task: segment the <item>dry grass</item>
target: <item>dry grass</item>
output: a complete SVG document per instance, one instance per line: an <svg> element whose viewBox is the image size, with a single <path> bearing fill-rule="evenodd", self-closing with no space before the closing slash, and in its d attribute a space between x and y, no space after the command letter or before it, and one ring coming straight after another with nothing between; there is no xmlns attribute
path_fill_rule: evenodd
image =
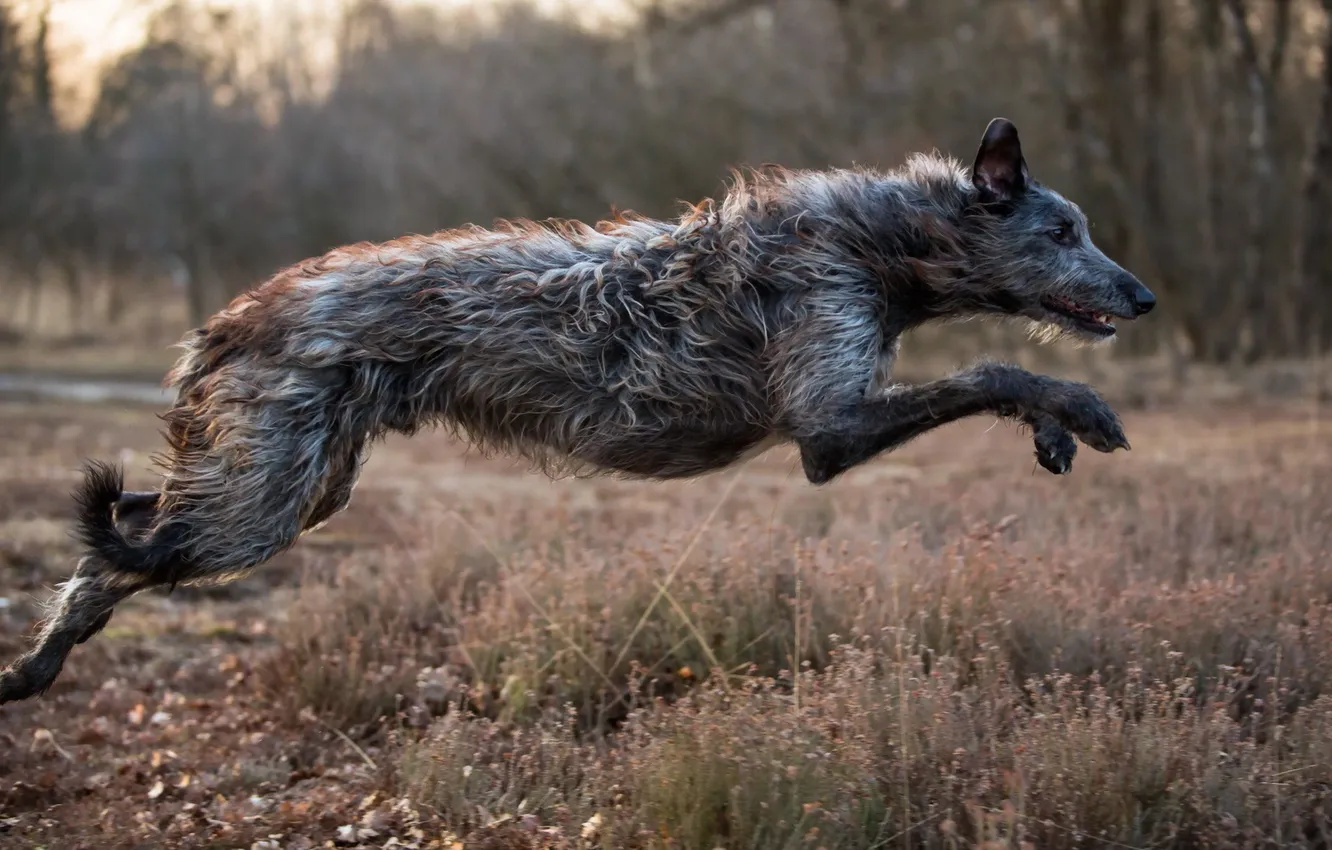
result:
<svg viewBox="0 0 1332 850"><path fill-rule="evenodd" d="M542 480L515 464L466 456L439 435L394 440L376 451L350 510L253 577L224 588L139 596L120 608L108 631L76 652L51 695L0 713L0 843L20 847L318 846L348 835L360 846L522 848L1153 847L1325 847L1332 772L1332 572L1332 447L1316 408L1246 404L1128 411L1132 453L1080 455L1069 478L1035 470L1026 437L978 418L940 430L824 489L806 485L791 452L772 452L735 473L675 484ZM0 404L0 565L8 579L0 631L6 653L17 652L45 594L73 563L67 496L82 456L127 458L132 488L149 484L145 455L158 441L151 411L88 406Z"/></svg>
<svg viewBox="0 0 1332 850"><path fill-rule="evenodd" d="M590 481L535 486L526 498L492 492L467 504L467 517L417 497L397 515L395 542L345 561L333 576L307 578L261 677L290 711L313 710L367 740L390 742L402 792L473 846L714 847L1329 846L1324 812L1332 781L1332 572L1332 448L1310 414L1220 409L1129 417L1135 452L1107 458L1084 453L1070 479L1028 473L1016 435L975 422L938 433L822 492L804 486L780 452L728 477L672 488Z"/></svg>

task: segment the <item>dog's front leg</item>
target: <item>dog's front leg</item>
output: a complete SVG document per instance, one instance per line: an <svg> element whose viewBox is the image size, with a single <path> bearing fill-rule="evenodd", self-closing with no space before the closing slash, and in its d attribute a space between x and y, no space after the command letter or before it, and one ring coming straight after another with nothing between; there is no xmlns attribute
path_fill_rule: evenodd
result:
<svg viewBox="0 0 1332 850"><path fill-rule="evenodd" d="M796 438L805 474L810 483L823 484L851 468L939 426L973 415L988 413L1024 422L1034 430L1038 459L1043 467L1055 473L1068 472L1076 448L1069 433L1103 453L1129 447L1118 417L1100 395L1086 385L1038 375L1012 365L986 362L939 380L917 386L895 386L844 409L829 412L816 431Z"/></svg>

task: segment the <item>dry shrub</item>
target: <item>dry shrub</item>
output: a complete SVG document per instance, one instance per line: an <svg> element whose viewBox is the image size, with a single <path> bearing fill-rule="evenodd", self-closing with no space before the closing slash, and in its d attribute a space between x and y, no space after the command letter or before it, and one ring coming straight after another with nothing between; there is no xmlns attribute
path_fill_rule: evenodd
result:
<svg viewBox="0 0 1332 850"><path fill-rule="evenodd" d="M454 684L430 703L455 695L465 683L473 709L508 721L573 703L585 725L603 727L625 715L628 675L636 663L648 672L647 693L670 697L715 668L774 676L806 662L820 669L827 662L831 635L877 635L884 629L909 628L912 654L957 658L965 671L981 646L992 646L1019 680L1055 671L1095 674L1116 693L1135 665L1149 678L1192 676L1201 693L1226 666L1247 677L1249 691L1238 698L1237 712L1263 697L1264 682L1283 658L1292 699L1310 699L1326 691L1332 666L1332 580L1316 553L1327 551L1327 529L1310 527L1302 533L1288 529L1298 506L1239 486L1218 488L1217 504L1253 504L1250 526L1226 525L1225 546L1241 546L1245 556L1222 553L1215 539L1196 544L1199 523L1215 524L1220 509L1184 525L1178 512L1166 521L1102 515L1086 525L1036 539L1026 526L1052 523L1052 517L977 524L935 550L927 545L928 531L911 526L887 540L808 540L801 543L783 526L763 526L756 519L714 524L706 540L681 562L687 535L657 529L644 530L635 540L594 537L557 546L511 540L480 545L457 536L425 536L342 564L330 581L308 583L284 627L274 680L296 701L350 722L360 722L394 710L422 668ZM1306 555L1237 528L1277 529L1300 534ZM1143 575L1138 549L1166 567L1166 576ZM1190 577L1182 577L1171 563L1194 560ZM1124 546L1102 545L1097 538L1119 537Z"/></svg>
<svg viewBox="0 0 1332 850"><path fill-rule="evenodd" d="M479 678L502 683L508 717L521 717L524 710L573 704L587 722L601 726L622 716L628 705L626 681L635 664L646 671L648 693L669 697L716 667L731 672L755 665L771 674L806 660L822 665L827 659L829 631L849 632L865 607L863 585L877 573L870 561L848 557L818 558L779 531L770 535L757 525L718 523L713 529L716 541L681 563L683 536L646 532L632 543L603 545L591 552L568 550L554 561L540 552L519 558L461 627ZM797 580L802 589L800 610L795 607Z"/></svg>
<svg viewBox="0 0 1332 850"><path fill-rule="evenodd" d="M497 846L735 847L1006 846L1259 846L1322 846L1331 760L1332 576L1325 567L1332 544L1332 456L1314 440L1219 449L1199 427L1190 446L1157 434L1158 455L1083 459L1079 477L997 477L978 444L947 445L959 474L849 481L816 501L811 522L764 499L772 477L738 488L720 519L703 523L713 500L661 507L663 488L643 489L639 502L613 493L575 516L563 509L499 505L488 523L455 524L447 534L408 531L395 549L346 564L334 580L305 587L274 662L294 707L310 706L341 723L403 709L402 787L450 828Z"/></svg>
<svg viewBox="0 0 1332 850"><path fill-rule="evenodd" d="M293 714L308 708L335 724L355 731L398 710L413 691L421 667L457 643L457 618L474 603L481 582L493 579L493 563L484 551L451 544L444 535L431 535L426 548L394 546L349 558L328 576L307 576L300 593L275 631L281 649L260 669L260 685Z"/></svg>
<svg viewBox="0 0 1332 850"><path fill-rule="evenodd" d="M822 557L781 535L782 556L758 530L721 524L715 529L724 541L682 563L669 587L660 584L678 561L685 542L666 535L589 551L567 545L518 548L514 541L501 541L508 557L488 543L457 552L455 539L414 549L397 546L348 561L327 580L308 581L279 631L280 649L267 669L267 679L295 709L309 707L342 724L367 722L401 707L399 695L415 694L419 708L437 710L461 695L472 710L504 720L531 719L543 711L572 703L585 723L603 727L628 711L627 676L636 665L648 671L650 692L666 696L708 674L713 664L732 671L755 665L772 673L803 660L822 665L827 657L829 631L849 632L863 607L862 582L876 571L864 558ZM794 607L797 578L803 589L799 617ZM410 687L420 673L420 689Z"/></svg>
<svg viewBox="0 0 1332 850"><path fill-rule="evenodd" d="M503 732L492 722L451 713L404 753L402 772L406 792L459 832L510 822L526 822L532 837L564 846L691 848L859 848L880 846L971 847L988 840L1001 846L1076 847L1132 846L1247 847L1278 837L1282 846L1321 846L1332 834L1323 814L1332 780L1332 700L1321 697L1273 736L1272 716L1237 722L1225 710L1232 686L1220 686L1204 701L1195 700L1190 682L1136 682L1121 699L1095 683L1055 674L1019 687L1001 664L984 663L982 676L964 675L951 660L927 671L919 659L898 660L887 650L845 644L824 671L803 673L799 690L772 679L716 680L673 703L641 707L610 739L580 743L570 725L549 720Z"/></svg>
<svg viewBox="0 0 1332 850"><path fill-rule="evenodd" d="M634 663L647 670L649 694L669 696L718 667L732 674L753 665L770 677L802 663L825 665L832 635L874 635L888 628L910 628L913 654L970 659L981 645L995 646L1019 680L1055 671L1100 676L1107 687L1120 688L1130 664L1156 679L1167 669L1192 677L1203 691L1223 667L1236 667L1251 680L1248 702L1261 697L1262 679L1284 658L1293 694L1305 700L1327 691L1331 577L1321 568L1332 530L1315 517L1329 501L1328 484L1304 493L1254 488L1250 480L1214 484L1203 494L1190 482L1162 480L1155 490L1128 479L1094 482L1075 510L1055 504L1013 514L1022 497L1008 488L988 488L938 503L940 517L889 532L885 542L854 536L800 541L789 528L746 515L714 524L683 561L690 534L665 520L630 537L589 524L567 533L535 521L491 542L469 525L446 533L411 530L398 545L348 561L328 581L307 583L284 628L277 678L297 701L345 719L365 720L389 710L424 666L469 687L475 709L515 721L571 702L594 727L615 721L627 711L626 680ZM966 526L950 515L1001 517Z"/></svg>
<svg viewBox="0 0 1332 850"><path fill-rule="evenodd" d="M548 716L530 727L509 727L485 718L471 718L460 712L450 712L435 722L427 734L404 750L398 770L413 799L429 807L452 829L465 833L494 829L511 821L538 826L556 826L560 833L576 833L578 826L595 814L598 801L587 795L603 773L595 748L578 743L571 717Z"/></svg>

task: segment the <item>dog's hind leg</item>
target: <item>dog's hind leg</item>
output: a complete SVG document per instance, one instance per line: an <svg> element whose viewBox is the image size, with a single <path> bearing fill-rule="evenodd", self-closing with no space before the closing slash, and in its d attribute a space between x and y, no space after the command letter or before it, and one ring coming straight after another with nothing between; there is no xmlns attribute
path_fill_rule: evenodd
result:
<svg viewBox="0 0 1332 850"><path fill-rule="evenodd" d="M85 556L80 561L73 576L66 582L52 602L36 645L0 674L0 703L28 698L45 692L59 674L66 658L74 646L85 642L105 628L111 618L115 605L137 592L151 586L150 582L108 571L96 556ZM132 534L140 533L150 524L159 496L156 492L124 493L116 506L117 518L129 526Z"/></svg>
<svg viewBox="0 0 1332 850"><path fill-rule="evenodd" d="M115 605L126 598L147 587L149 583L106 570L95 556L85 556L52 603L35 647L23 655L0 674L0 703L24 699L44 693L58 676L68 655L74 646L85 641L105 626Z"/></svg>
<svg viewBox="0 0 1332 850"><path fill-rule="evenodd" d="M78 535L113 571L154 584L219 584L236 579L292 545L303 532L346 505L365 442L372 432L373 413L347 403L346 374L336 370L281 369L268 372L221 372L210 381L207 391L185 396L166 416L170 449L160 460L165 475L160 496L124 493L120 470L105 464L90 464L76 499L80 506ZM145 514L153 514L147 534L126 536L117 522L118 517Z"/></svg>
<svg viewBox="0 0 1332 850"><path fill-rule="evenodd" d="M204 560L185 560L168 575L155 575L110 568L97 554L86 556L55 599L35 647L0 674L0 704L43 694L58 676L70 651L105 628L116 604L136 593L160 584L221 582L249 569L294 542L299 534L322 523L347 505L360 468L365 437L358 430L341 431L328 415L279 415L271 408L260 412L255 430L241 433L250 439L209 445L189 463L172 469L164 492L124 492L109 506L115 522L124 527L129 545L173 517L173 506L184 514L195 538L206 544ZM232 463L240 451L248 463Z"/></svg>

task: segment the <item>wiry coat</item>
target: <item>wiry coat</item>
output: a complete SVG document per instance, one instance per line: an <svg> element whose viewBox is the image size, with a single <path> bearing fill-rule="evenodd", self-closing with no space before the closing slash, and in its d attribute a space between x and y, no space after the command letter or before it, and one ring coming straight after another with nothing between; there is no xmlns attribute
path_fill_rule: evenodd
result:
<svg viewBox="0 0 1332 850"><path fill-rule="evenodd" d="M690 476L728 465L773 433L793 438L815 433L828 406L852 405L870 389L878 363L902 330L987 289L968 258L993 256L999 230L960 224L968 198L962 170L944 161L920 158L891 180L868 171L770 172L737 179L721 204L699 206L674 223L627 217L592 228L573 221L547 226L522 222L346 247L283 271L261 288L242 296L185 339L185 354L169 377L179 399L167 418L170 443L159 523L184 532L168 549L195 562L244 566L263 560L346 502L367 437L441 423L485 449L521 453L554 474L608 471L661 478Z"/></svg>
<svg viewBox="0 0 1332 850"><path fill-rule="evenodd" d="M897 172L768 170L735 178L720 203L704 202L672 222L625 216L599 224L518 222L345 247L284 270L186 336L183 355L167 379L178 395L166 417L168 443L161 494L122 494L119 471L95 464L81 494L81 534L92 551L62 596L37 651L0 678L0 702L48 687L70 647L101 629L117 600L147 585L225 581L263 562L347 505L370 440L439 424L482 448L524 455L551 475L612 473L665 480L720 469L777 440L797 443L808 479L819 483L948 419L985 411L1018 418L1035 429L1043 466L1063 473L1076 450L1070 431L1103 451L1126 444L1113 413L1090 389L991 363L920 388L892 388L891 368L901 333L931 319L979 314L1028 315L1037 276L1049 291L1084 285L1086 257L1034 260L1040 250L1023 251L1018 223L1056 214L1086 224L1072 204L1035 185L1004 197L954 161L918 155ZM130 520L136 533L126 537L115 520Z"/></svg>

